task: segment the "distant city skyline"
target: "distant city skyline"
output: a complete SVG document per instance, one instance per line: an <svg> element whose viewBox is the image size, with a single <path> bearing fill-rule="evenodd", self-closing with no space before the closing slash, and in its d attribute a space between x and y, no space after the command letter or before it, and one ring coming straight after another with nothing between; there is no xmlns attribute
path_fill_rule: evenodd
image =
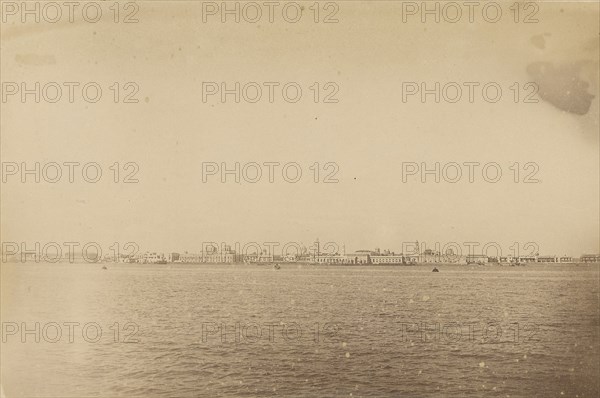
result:
<svg viewBox="0 0 600 398"><path fill-rule="evenodd" d="M502 246L495 242L441 242L411 241L402 242L397 248L378 245L367 247L350 247L343 243L318 239L311 242L290 241L286 242L267 241L263 242L256 241L246 242L226 242L206 241L192 247L165 250L139 245L135 242L114 242L103 244L96 241L82 242L71 241L59 242L25 242L3 241L0 253L5 254L35 253L48 254L51 258L60 252L64 256L74 253L78 255L82 254L82 247L87 247L86 252L94 254L99 249L101 256L110 256L117 253L121 256L130 255L138 255L144 253L186 253L195 254L232 252L240 255L265 254L281 256L301 254L322 255L343 255L363 251L385 254L393 254L416 255L421 254L462 256L481 255L490 257L507 256L565 256L576 257L599 254L600 250L576 253L543 250L534 242L514 242L509 246Z"/></svg>

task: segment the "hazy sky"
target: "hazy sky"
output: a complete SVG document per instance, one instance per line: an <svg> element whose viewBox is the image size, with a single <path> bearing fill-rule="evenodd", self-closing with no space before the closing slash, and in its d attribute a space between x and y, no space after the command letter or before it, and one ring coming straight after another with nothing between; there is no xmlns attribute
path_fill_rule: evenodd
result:
<svg viewBox="0 0 600 398"><path fill-rule="evenodd" d="M315 238L344 243L349 250L379 247L399 251L403 241L442 242L498 242L506 251L513 242L537 242L540 253L577 255L599 251L598 3L541 3L536 23L514 23L506 5L500 23L487 23L476 10L474 23L421 23L417 14L403 23L400 2L339 2L338 23L315 23L307 1L300 23L286 23L276 9L275 23L220 23L218 14L203 24L201 2L141 2L136 24L113 23L106 3L102 20L94 25L76 17L78 23L21 23L13 16L2 27L2 82L98 82L104 90L100 102L87 104L77 93L73 104L64 98L57 103L21 103L17 94L1 104L2 162L98 162L104 173L98 184L85 183L79 173L72 184L63 179L58 183L20 183L17 175L1 185L2 241L137 242L142 249L195 251L201 242L298 241L309 245ZM202 82L226 82L231 86L236 82L298 82L304 91L298 103L286 103L276 88L274 104L267 101L265 89L259 103L222 103L217 95L202 102ZM474 101L421 103L416 95L403 102L402 82L426 82L431 86L436 82L497 82L504 91L498 103L487 103L476 89ZM220 183L217 175L202 183L202 163L298 162L304 176L296 185L283 181L279 167L271 184L265 174L259 183ZM464 176L459 182L421 183L417 176L402 182L402 163L497 162L504 172L498 184L485 182L478 167L473 184ZM563 111L547 101L514 104L512 86L518 82L521 96L528 94L523 85L533 80L526 67L540 61L546 68L541 83L548 96L576 87L578 78L588 83L587 92L595 96L586 115ZM139 164L138 184L113 183L109 168L114 162ZM338 103L314 103L310 86L334 81L339 86ZM333 162L339 166L336 184L313 183L311 164ZM138 103L113 103L112 82L139 84ZM514 183L510 165L521 164L520 180L533 169L522 169L529 162L539 165L536 184ZM331 11L321 9L320 19Z"/></svg>

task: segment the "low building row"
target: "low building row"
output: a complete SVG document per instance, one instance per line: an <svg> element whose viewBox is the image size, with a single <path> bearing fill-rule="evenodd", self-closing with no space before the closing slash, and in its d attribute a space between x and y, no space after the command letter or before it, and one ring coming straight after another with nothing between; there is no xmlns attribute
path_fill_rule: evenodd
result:
<svg viewBox="0 0 600 398"><path fill-rule="evenodd" d="M139 253L135 256L123 257L122 262L143 263L188 263L192 264L201 263L227 264L242 263L250 264L255 263L289 262L308 263L326 265L401 265L440 263L461 264L511 264L518 263L522 264L533 263L589 263L600 262L600 254L586 254L578 258L567 256L546 255L506 256L467 255L442 254L431 252L412 254L407 254L388 252L382 253L378 251L362 250L346 254L327 254L323 253L298 256L288 256L284 257L266 253L239 254L231 250L217 251L193 253L186 252L182 253L167 253L149 252Z"/></svg>

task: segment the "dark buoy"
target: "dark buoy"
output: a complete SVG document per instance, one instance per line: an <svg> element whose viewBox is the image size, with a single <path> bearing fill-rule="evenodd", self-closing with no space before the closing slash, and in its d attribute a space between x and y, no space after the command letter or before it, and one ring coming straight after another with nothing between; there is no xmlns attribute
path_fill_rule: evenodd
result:
<svg viewBox="0 0 600 398"><path fill-rule="evenodd" d="M432 271L433 272L439 272L439 271L435 266Z"/></svg>

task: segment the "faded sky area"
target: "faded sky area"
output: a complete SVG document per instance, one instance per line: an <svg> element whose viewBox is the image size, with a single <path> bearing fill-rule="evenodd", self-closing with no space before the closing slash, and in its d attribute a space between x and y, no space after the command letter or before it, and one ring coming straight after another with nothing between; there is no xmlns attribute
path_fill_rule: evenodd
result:
<svg viewBox="0 0 600 398"><path fill-rule="evenodd" d="M599 251L599 170L598 3L539 3L538 23L515 23L507 5L499 23L488 23L476 11L475 22L421 23L419 13L404 20L400 2L338 2L337 23L314 23L309 1L300 22L288 23L276 13L274 23L220 23L218 14L203 21L202 2L139 2L138 24L113 23L109 13L99 22L22 23L13 17L1 25L1 82L97 82L104 88L101 101L22 102L14 95L1 104L2 162L99 162L104 172L101 182L20 183L16 176L1 185L2 241L60 241L137 242L142 249L195 251L202 242L299 241L309 245L315 238L342 243L350 250L379 247L400 251L402 242L497 242L507 250L515 242L537 242L540 254L573 255ZM298 184L285 183L279 172L271 184L265 175L259 183L220 183L218 175L202 182L202 163L298 162L304 175ZM231 87L236 82L298 82L304 91L298 103L287 103L276 88L273 104L264 98L257 103L222 101L216 95L203 102L202 82L228 82ZM441 82L496 82L504 91L496 104L485 101L476 89L473 103L464 98L455 103L429 101L422 103L418 94L403 100L403 82ZM504 172L499 183L486 182L477 168L473 184L464 176L458 183L421 181L418 174L403 182L402 163L497 162ZM139 103L113 103L112 82L137 82ZM112 183L110 164L138 163L137 184ZM312 163L336 162L338 184L313 183ZM336 82L338 103L314 102L310 85ZM538 103L523 103L528 81L539 84ZM522 183L529 162L538 164L537 183ZM517 184L510 166L517 162L522 166ZM519 104L513 100L513 84L519 84ZM320 20L330 12L320 9Z"/></svg>

